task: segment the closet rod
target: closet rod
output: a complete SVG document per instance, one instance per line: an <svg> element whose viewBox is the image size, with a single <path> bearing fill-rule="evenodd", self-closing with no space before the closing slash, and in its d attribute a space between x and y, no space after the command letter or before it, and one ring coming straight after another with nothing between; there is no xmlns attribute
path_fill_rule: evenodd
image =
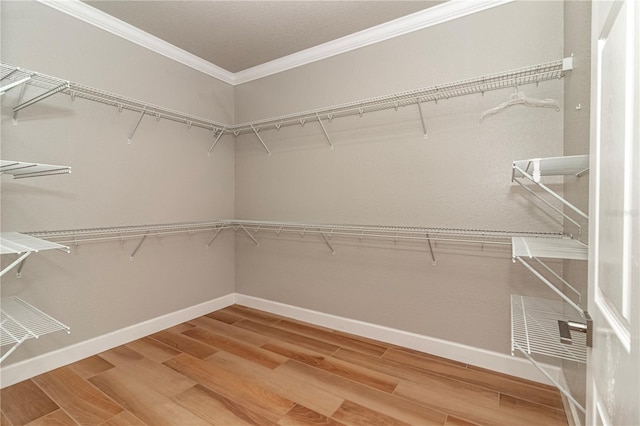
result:
<svg viewBox="0 0 640 426"><path fill-rule="evenodd" d="M311 121L318 121L322 118L332 119L338 117L361 115L368 112L397 108L404 106L420 104L426 102L473 94L482 93L489 91L537 83L548 80L562 78L566 72L573 68L572 57L521 68L433 86L327 107L243 123L229 127L228 131L233 132L235 135L252 132L254 128L261 130L274 129L279 129L283 126L289 126L301 124Z"/></svg>

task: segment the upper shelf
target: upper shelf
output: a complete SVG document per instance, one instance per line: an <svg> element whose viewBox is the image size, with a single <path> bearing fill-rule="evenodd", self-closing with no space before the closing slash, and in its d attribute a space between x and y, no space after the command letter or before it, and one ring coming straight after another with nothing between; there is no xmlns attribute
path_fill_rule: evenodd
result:
<svg viewBox="0 0 640 426"><path fill-rule="evenodd" d="M543 176L580 175L589 169L589 155L577 155L571 156L540 158L513 161L513 177L526 177L525 173L533 177L534 182L539 182L542 175Z"/></svg>
<svg viewBox="0 0 640 426"><path fill-rule="evenodd" d="M14 179L20 179L25 178L46 176L71 173L71 168L68 166L50 165L46 164L33 163L5 160L0 160L0 174L5 174L12 175Z"/></svg>
<svg viewBox="0 0 640 426"><path fill-rule="evenodd" d="M226 124L184 113L65 80L1 63L0 72L0 79L18 81L24 79L26 84L44 89L43 93L14 107L14 113L56 93L64 93L73 97L77 96L109 105L150 115L213 130L220 136L224 134L236 135L270 129L278 129L283 126L298 125L310 121L330 120L336 117L359 115L369 112L401 107L489 91L537 83L548 80L562 78L566 72L573 68L572 58L565 58L550 62L443 84L362 100L233 125Z"/></svg>
<svg viewBox="0 0 640 426"><path fill-rule="evenodd" d="M578 240L566 238L560 239L556 239L529 237L512 237L512 254L514 258L520 257L564 259L583 260L588 260L588 246Z"/></svg>

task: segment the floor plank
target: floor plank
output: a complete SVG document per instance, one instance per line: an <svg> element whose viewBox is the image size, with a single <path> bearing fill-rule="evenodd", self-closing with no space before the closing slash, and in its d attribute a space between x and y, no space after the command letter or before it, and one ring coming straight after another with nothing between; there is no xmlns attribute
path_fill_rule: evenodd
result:
<svg viewBox="0 0 640 426"><path fill-rule="evenodd" d="M397 419L411 424L430 425L444 425L446 414L432 409L349 380L298 362L291 359L276 369L294 379L306 382L370 409L379 411Z"/></svg>
<svg viewBox="0 0 640 426"><path fill-rule="evenodd" d="M241 404L236 403L213 391L200 385L196 385L182 393L174 398L181 406L195 413L212 424L217 425L275 425L275 423L267 418L257 414Z"/></svg>
<svg viewBox="0 0 640 426"><path fill-rule="evenodd" d="M123 412L113 417L109 420L101 424L100 426L150 426L143 422L135 416L128 411L123 411Z"/></svg>
<svg viewBox="0 0 640 426"><path fill-rule="evenodd" d="M343 422L348 425L355 426L368 426L373 424L383 426L411 426L411 424L397 419L360 405L350 401L345 401L333 416L336 419Z"/></svg>
<svg viewBox="0 0 640 426"><path fill-rule="evenodd" d="M63 367L33 378L34 382L69 415L77 422L84 425L97 425L123 411L122 407L94 387L68 367Z"/></svg>
<svg viewBox="0 0 640 426"><path fill-rule="evenodd" d="M151 335L152 338L168 346L198 358L202 359L211 355L217 351L217 349L181 334L178 330L165 330ZM182 331L186 331L186 329L182 330Z"/></svg>
<svg viewBox="0 0 640 426"><path fill-rule="evenodd" d="M147 358L153 361L161 363L181 353L181 351L166 345L150 337L143 337L143 338L127 343L126 346Z"/></svg>
<svg viewBox="0 0 640 426"><path fill-rule="evenodd" d="M343 403L344 399L334 394L313 386L307 382L293 380L277 372L258 365L248 363L244 360L234 355L221 351L208 358L207 362L211 363L226 371L231 372L255 383L299 405L304 406L328 417Z"/></svg>
<svg viewBox="0 0 640 426"><path fill-rule="evenodd" d="M243 320L234 324L233 327L243 328L260 334L266 336L318 352L325 355L330 355L340 348L339 346L327 343L301 335L277 328L248 320Z"/></svg>
<svg viewBox="0 0 640 426"><path fill-rule="evenodd" d="M87 379L95 375L114 367L114 366L104 359L96 355L79 361L69 365L72 370L82 378Z"/></svg>
<svg viewBox="0 0 640 426"><path fill-rule="evenodd" d="M227 337L242 341L244 342L258 347L269 342L271 338L249 330L245 330L211 318L207 316L204 316L190 321L192 324L214 332Z"/></svg>
<svg viewBox="0 0 640 426"><path fill-rule="evenodd" d="M284 343L271 343L263 346L264 349L277 353L289 359L294 360L362 384L391 394L399 382L397 378L355 364L342 361L338 359L322 355L309 350Z"/></svg>
<svg viewBox="0 0 640 426"><path fill-rule="evenodd" d="M314 411L302 405L297 404L277 423L282 426L320 426L324 425L329 426L343 426L344 424Z"/></svg>
<svg viewBox="0 0 640 426"><path fill-rule="evenodd" d="M129 374L115 368L90 378L90 382L140 420L150 426L193 425L210 425L206 421L189 411L176 404L172 403L171 399L158 392L152 387L140 381L132 380Z"/></svg>
<svg viewBox="0 0 640 426"><path fill-rule="evenodd" d="M78 426L78 424L62 410L60 409L45 416L39 418L27 424L27 426Z"/></svg>
<svg viewBox="0 0 640 426"><path fill-rule="evenodd" d="M48 396L31 380L26 380L10 387L3 389L0 393L2 404L2 412L13 426L23 425L55 411L60 407Z"/></svg>
<svg viewBox="0 0 640 426"><path fill-rule="evenodd" d="M178 373L162 364L149 360L126 346L120 346L99 355L114 365L116 369L123 373L131 376L151 387L156 391L168 397L172 397L194 386L197 383Z"/></svg>
<svg viewBox="0 0 640 426"><path fill-rule="evenodd" d="M283 363L287 358L271 351L256 347L238 340L226 337L200 327L196 327L186 331L182 334L226 352L231 353L271 369L275 368Z"/></svg>
<svg viewBox="0 0 640 426"><path fill-rule="evenodd" d="M337 346L350 349L370 355L381 356L389 348L381 344L372 343L343 334L337 333L330 330L290 320L281 320L274 324L275 327L289 331L319 340Z"/></svg>
<svg viewBox="0 0 640 426"><path fill-rule="evenodd" d="M164 363L164 364L183 374L207 388L238 404L245 405L249 410L267 418L275 423L293 406L293 402L254 383L239 376L221 369L214 365L186 354L182 354Z"/></svg>

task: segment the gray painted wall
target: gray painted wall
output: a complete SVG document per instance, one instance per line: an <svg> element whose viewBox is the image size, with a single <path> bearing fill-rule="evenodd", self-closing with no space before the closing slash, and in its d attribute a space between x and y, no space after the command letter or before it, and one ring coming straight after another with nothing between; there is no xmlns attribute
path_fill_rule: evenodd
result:
<svg viewBox="0 0 640 426"><path fill-rule="evenodd" d="M563 113L547 109L514 108L479 123L480 113L508 99L512 92L504 90L423 105L430 138L424 140L416 107L333 120L325 125L336 146L331 152L318 123L260 133L272 152L269 158L253 134L236 138L236 218L260 220L549 231L562 229L562 220L535 206L524 192L510 181L512 160L563 154ZM405 245L333 240L337 253L334 257L319 237L277 237L258 232L260 247L238 232L236 239L236 290L241 293L504 353L510 352L510 298L511 293L554 298L532 274L511 262L509 248L489 248L480 244L435 246L437 264L433 267L426 243ZM558 59L563 56L563 5L558 2L515 2L236 87L236 121L241 122L424 87ZM552 81L520 88L532 97L563 99L563 81Z"/></svg>
<svg viewBox="0 0 640 426"><path fill-rule="evenodd" d="M15 180L2 175L2 231L40 231L208 220L234 217L234 147L228 140L217 145L214 156L206 156L213 137L210 131L145 117L130 145L126 140L139 115L82 99L72 100L66 95L59 94L19 112L18 126L12 125L11 114L19 89L2 97L2 159L71 165L71 175ZM132 263L129 258L139 241L84 244L72 248L72 253L42 252L29 257L20 280L11 272L2 277L2 296L17 295L70 326L72 334L58 333L26 343L6 360L7 365L234 292L234 239L231 234L221 235L208 250L204 248L211 235L197 234L147 239ZM224 122L233 122L233 88L221 82L38 3L37 2L1 2L1 61L170 108ZM3 255L3 266L13 259Z"/></svg>

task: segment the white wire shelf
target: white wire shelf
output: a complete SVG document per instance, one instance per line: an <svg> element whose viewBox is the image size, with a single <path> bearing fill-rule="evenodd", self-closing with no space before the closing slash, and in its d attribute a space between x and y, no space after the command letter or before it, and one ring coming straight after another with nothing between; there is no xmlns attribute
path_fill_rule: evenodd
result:
<svg viewBox="0 0 640 426"><path fill-rule="evenodd" d="M54 165L34 163L6 160L0 160L0 174L12 175L13 179L18 179L36 177L47 176L71 173L71 167L65 166Z"/></svg>
<svg viewBox="0 0 640 426"><path fill-rule="evenodd" d="M516 295L511 295L512 334L512 355L516 350L532 355L541 355L584 363L586 362L586 333L571 330L571 344L562 343L558 321L584 323L586 319L576 312L566 310L563 303L559 301Z"/></svg>
<svg viewBox="0 0 640 426"><path fill-rule="evenodd" d="M528 188L520 179L525 179L533 183L563 205L568 208L583 219L588 220L588 215L573 204L569 202L546 185L541 182L541 177L546 176L564 176L573 175L580 177L589 170L589 155L577 155L574 156L538 158L514 161L512 165L512 181L517 183L531 194L575 225L578 229L579 234L581 234L582 225L562 210L551 203L537 193Z"/></svg>
<svg viewBox="0 0 640 426"><path fill-rule="evenodd" d="M517 295L511 295L511 352L513 357L517 351L526 358L580 410L584 413L585 409L561 384L550 375L536 357L545 356L585 364L587 359L587 333L583 332L586 328L592 325L584 317L574 312L565 313L562 302ZM561 322L566 326L563 334L560 330Z"/></svg>
<svg viewBox="0 0 640 426"><path fill-rule="evenodd" d="M359 115L370 112L402 107L461 96L482 93L489 91L537 83L548 80L562 78L573 66L571 57L558 60L449 83L331 106L232 125L184 113L65 80L6 64L0 64L0 80L21 81L27 85L38 87L44 91L40 94L13 107L15 117L18 111L57 93L63 93L75 98L76 96L124 109L140 112L141 116L129 137L130 141L143 115L152 115L158 119L163 118L186 124L213 130L216 137L209 151L213 149L223 134L232 134L255 133L267 152L270 152L258 134L260 130L279 129L283 126L303 125L307 122L315 121L320 123L324 134L333 146L322 121L340 117Z"/></svg>
<svg viewBox="0 0 640 426"><path fill-rule="evenodd" d="M18 81L26 79L25 84L42 89L42 93L26 101L20 103L13 108L14 114L21 110L57 93L67 94L73 98L78 97L116 107L120 110L125 109L153 116L159 119L161 118L216 131L221 131L226 125L213 120L178 111L87 86L11 65L2 63L0 67L0 80L9 80Z"/></svg>
<svg viewBox="0 0 640 426"><path fill-rule="evenodd" d="M0 254L17 254L19 257L0 271L0 277L13 268L19 265L18 272L18 278L20 275L20 270L25 260L31 253L38 252L42 250L50 250L55 249L69 252L69 248L60 244L48 241L18 232L4 232L0 234Z"/></svg>
<svg viewBox="0 0 640 426"><path fill-rule="evenodd" d="M532 237L520 236L514 236L512 239L512 254L514 258L522 257L535 258L567 259L580 260L588 260L588 246L577 240L568 238L556 239L544 239Z"/></svg>
<svg viewBox="0 0 640 426"><path fill-rule="evenodd" d="M66 244L142 238L141 242L131 255L131 261L145 239L150 236L157 236L186 233L212 232L213 236L206 245L208 248L223 230L241 231L259 247L257 234L261 232L271 232L277 235L284 233L294 233L302 236L309 235L318 235L335 255L335 250L331 243L332 238L337 237L358 239L403 241L423 241L427 243L434 262L435 258L431 241L459 243L477 243L510 246L512 236L524 236L540 238L559 239L564 237L561 233L547 233L512 231L453 228L413 227L369 225L325 224L238 220L213 220L215 221L148 225L127 226L66 230L27 232L31 236Z"/></svg>
<svg viewBox="0 0 640 426"><path fill-rule="evenodd" d="M52 242L48 241L25 234L16 232L2 232L0 235L0 254L19 254L27 252L38 252L42 250L48 250L55 249L68 251L68 247Z"/></svg>
<svg viewBox="0 0 640 426"><path fill-rule="evenodd" d="M489 91L537 83L548 80L562 78L567 71L572 69L572 61L568 58L545 63L458 81L368 99L270 118L238 124L227 129L235 134L250 133L257 129L278 129L283 126L296 125L323 119L331 120L337 117L360 115L370 112L391 109L461 96L482 93Z"/></svg>
<svg viewBox="0 0 640 426"><path fill-rule="evenodd" d="M581 293L561 276L539 258L555 259L588 260L588 246L581 242L570 238L552 239L543 239L531 237L512 237L512 259L519 262L579 313L583 313L583 309L580 305L582 301Z"/></svg>
<svg viewBox="0 0 640 426"><path fill-rule="evenodd" d="M27 340L33 338L39 338L40 336L59 331L65 331L70 334L70 328L62 323L15 296L0 298L0 315L1 319L0 332L1 347L5 350L0 358L0 362L4 361L16 348Z"/></svg>
<svg viewBox="0 0 640 426"><path fill-rule="evenodd" d="M539 182L542 176L554 176L573 175L580 176L589 170L589 155L576 155L574 156L553 157L529 159L523 160L518 160L513 162L514 177L526 177L525 173L533 177L534 182Z"/></svg>

